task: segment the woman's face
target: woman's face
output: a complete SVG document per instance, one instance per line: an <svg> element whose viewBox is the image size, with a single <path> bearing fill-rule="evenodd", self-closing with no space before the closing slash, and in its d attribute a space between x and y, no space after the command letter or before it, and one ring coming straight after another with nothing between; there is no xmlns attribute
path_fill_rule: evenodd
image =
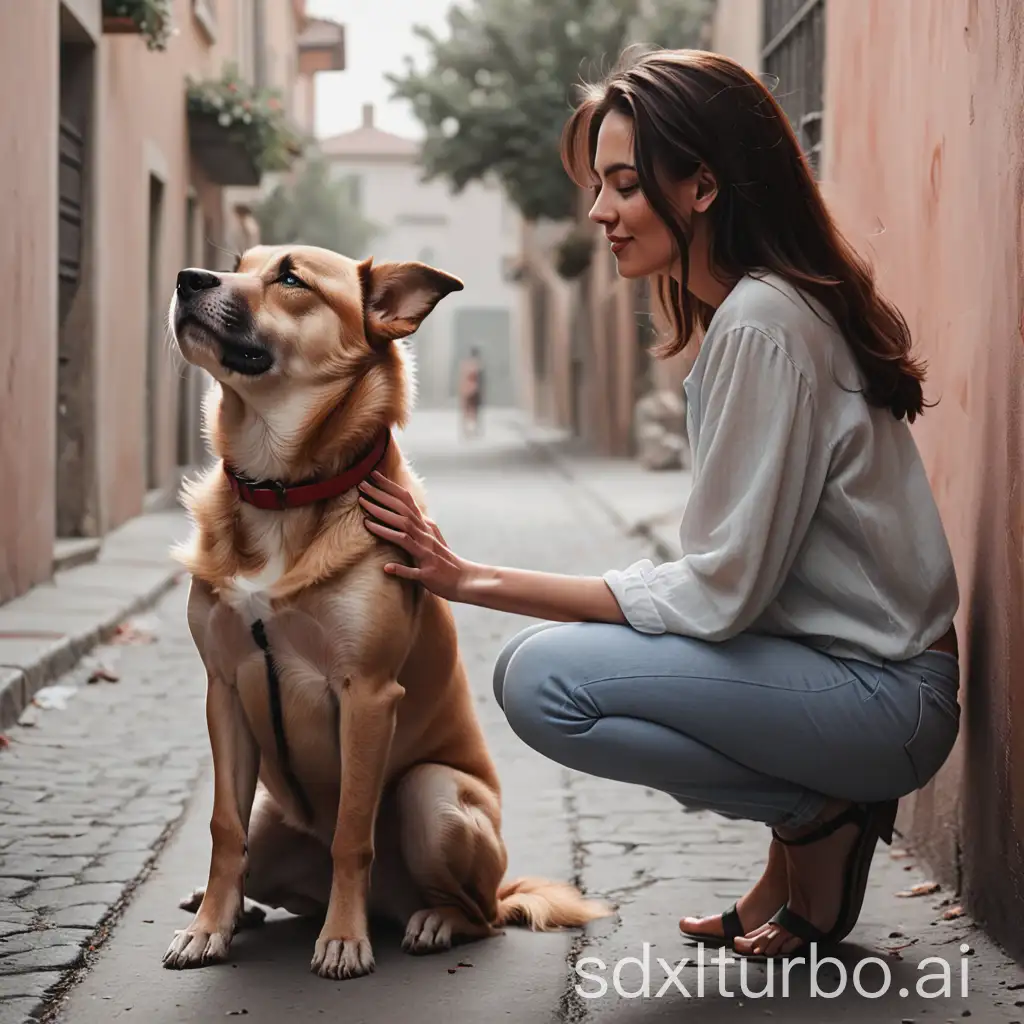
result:
<svg viewBox="0 0 1024 1024"><path fill-rule="evenodd" d="M640 187L634 161L632 119L612 110L605 116L599 129L594 165L600 184L596 187L597 197L588 217L601 226L616 258L620 277L637 278L659 273L670 274L676 269L678 262L671 233L649 204ZM673 186L669 199L675 204L684 224L694 224L692 214L704 211L711 202L701 194L702 181L707 175L703 171L693 178Z"/></svg>

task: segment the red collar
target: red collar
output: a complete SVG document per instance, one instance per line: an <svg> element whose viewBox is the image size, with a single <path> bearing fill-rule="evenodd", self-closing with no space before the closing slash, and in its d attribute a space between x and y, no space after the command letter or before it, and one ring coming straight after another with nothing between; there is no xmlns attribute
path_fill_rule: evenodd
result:
<svg viewBox="0 0 1024 1024"><path fill-rule="evenodd" d="M232 490L237 497L255 507L266 510L284 510L334 498L362 483L381 462L389 446L391 438L390 430L385 428L378 436L369 452L356 463L340 475L322 480L314 480L290 485L274 480L251 482L241 477L224 462L224 471Z"/></svg>

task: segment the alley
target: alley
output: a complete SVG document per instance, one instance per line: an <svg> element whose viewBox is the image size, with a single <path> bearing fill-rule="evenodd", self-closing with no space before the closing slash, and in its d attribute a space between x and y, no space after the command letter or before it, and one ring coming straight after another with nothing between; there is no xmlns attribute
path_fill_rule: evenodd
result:
<svg viewBox="0 0 1024 1024"><path fill-rule="evenodd" d="M263 928L238 935L229 964L184 974L161 969L161 954L188 916L176 908L178 898L206 878L211 797L203 698L203 675L184 623L184 582L170 593L144 625L156 642L123 645L117 665L118 681L86 685L81 669L65 708L44 710L32 726L13 729L10 749L0 753L0 1024L16 1024L53 985L68 990L46 1015L65 1023L217 1021L237 1014L255 1023L343 1018L349 1024L401 1021L424 1016L434 1021L657 1021L687 1017L701 1023L773 1016L786 1021L951 1020L972 1014L982 1022L1024 1020L1024 1010L1014 1006L1024 975L964 917L942 918L949 907L942 891L912 898L895 895L925 880L911 857L879 849L867 908L843 962L879 956L893 976L884 997L809 998L809 972L795 970L784 1002L777 968L775 998L744 998L735 964L720 972L706 949L704 972L688 965L676 975L689 1000L658 965L659 956L672 965L698 951L682 942L675 925L681 912L712 912L735 899L758 868L765 843L765 829L700 813L685 814L669 797L568 772L527 749L510 730L491 696L490 668L503 641L523 620L456 605L463 655L503 783L510 871L577 880L618 903L619 916L594 925L584 934L537 935L511 928L505 936L423 959L400 953L397 934L374 931L377 973L354 982L324 982L307 971L318 924L273 916ZM589 574L649 553L645 541L624 535L590 491L565 475L569 463L552 461L501 417L488 417L483 438L458 441L454 417L421 413L400 443L427 480L431 509L455 549L470 559ZM611 967L622 957L642 957L649 943L649 999L616 994ZM943 956L952 968L951 998L925 999L916 995L919 961L926 956ZM599 984L571 970L580 957L599 957L584 968L603 977L608 991L597 999ZM624 993L639 993L641 975L636 965L622 967L619 982ZM746 981L752 994L764 989L764 966L750 965ZM864 991L878 991L881 971L868 966L859 979ZM79 946L99 924L97 949L80 962ZM835 989L837 974L822 967L817 980L825 994ZM969 962L968 996L961 995L962 963Z"/></svg>

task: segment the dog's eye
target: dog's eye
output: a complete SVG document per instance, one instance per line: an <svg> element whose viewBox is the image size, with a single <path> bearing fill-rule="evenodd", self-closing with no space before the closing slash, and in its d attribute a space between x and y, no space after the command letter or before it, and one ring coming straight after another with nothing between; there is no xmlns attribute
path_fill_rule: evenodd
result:
<svg viewBox="0 0 1024 1024"><path fill-rule="evenodd" d="M280 275L277 282L288 288L306 288L306 284L291 271L288 271Z"/></svg>

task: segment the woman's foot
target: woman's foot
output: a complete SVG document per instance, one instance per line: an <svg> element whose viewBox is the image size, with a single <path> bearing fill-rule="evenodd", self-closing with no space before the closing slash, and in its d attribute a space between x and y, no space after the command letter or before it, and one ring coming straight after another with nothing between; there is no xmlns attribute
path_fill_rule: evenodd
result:
<svg viewBox="0 0 1024 1024"><path fill-rule="evenodd" d="M786 906L826 934L834 928L841 909L847 861L861 831L856 821L850 821L820 840L801 846L779 846L787 863L788 897L784 899ZM749 930L733 944L736 952L745 955L782 956L792 952L803 944L803 940L766 918L764 923ZM799 829L776 828L782 839L795 839L812 832L850 807L848 801L832 801L824 810L815 823Z"/></svg>
<svg viewBox="0 0 1024 1024"><path fill-rule="evenodd" d="M769 848L767 864L761 878L736 904L736 910L744 928L749 933L759 928L773 916L786 901L789 890L787 876L787 861L783 846L773 839ZM685 917L680 920L679 929L687 935L699 938L703 936L713 939L723 939L725 934L721 914L703 918Z"/></svg>

